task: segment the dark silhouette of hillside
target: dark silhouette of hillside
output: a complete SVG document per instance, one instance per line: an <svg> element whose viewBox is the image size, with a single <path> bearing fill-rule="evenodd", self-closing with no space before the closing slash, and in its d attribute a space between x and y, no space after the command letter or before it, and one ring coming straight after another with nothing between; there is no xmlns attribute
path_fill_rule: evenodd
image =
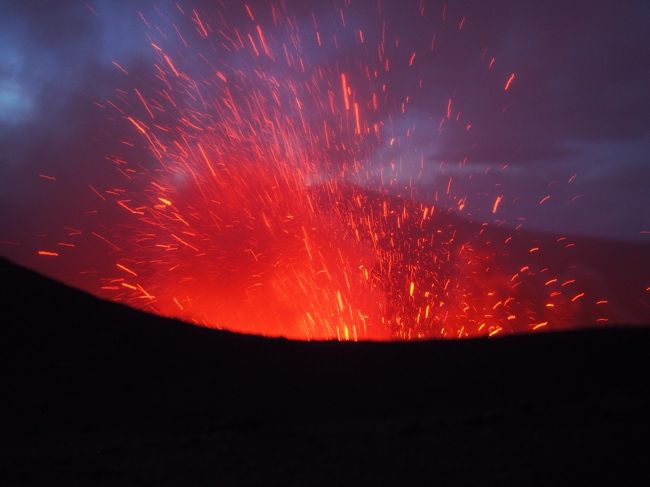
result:
<svg viewBox="0 0 650 487"><path fill-rule="evenodd" d="M650 400L650 329L626 327L463 341L407 343L307 343L240 335L199 328L105 302L2 260L2 337L2 385L3 391L1 476L5 485L491 485L648 485L650 474L647 464Z"/></svg>

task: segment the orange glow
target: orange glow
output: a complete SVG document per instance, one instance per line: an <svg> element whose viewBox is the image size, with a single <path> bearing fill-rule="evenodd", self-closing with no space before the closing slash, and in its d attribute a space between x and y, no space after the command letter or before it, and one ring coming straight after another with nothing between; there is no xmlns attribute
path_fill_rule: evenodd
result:
<svg viewBox="0 0 650 487"><path fill-rule="evenodd" d="M43 256L47 256L54 257L59 256L59 253L57 252L48 251L44 250L39 250L41 251L37 251L37 254Z"/></svg>
<svg viewBox="0 0 650 487"><path fill-rule="evenodd" d="M385 127L390 116L407 112L412 98L391 100L390 78L380 76L400 66L414 74L427 59L425 50L408 50L391 60L383 34L374 47L372 37L359 30L355 37L371 59L333 66L311 60L302 44L322 52L339 42L324 29L301 33L284 7L273 10L273 26L263 23L264 13L241 4L242 25L230 26L223 17L206 15L192 8L186 15L186 25L173 25L184 49L167 48L163 27L149 27L155 60L150 78L123 77L128 87L101 105L111 119L117 119L128 132L120 144L124 154L106 156L124 184L88 185L99 208L119 215L115 224L98 223L89 233L94 244L106 251L107 269L97 284L98 295L148 311L183 319L202 326L297 339L404 340L490 336L572 326L577 315L606 321L606 300L598 298L598 314L592 317L588 307L596 303L570 266L549 264L547 255L566 251L564 241L540 242L522 237L518 228L502 232L494 215L502 216L504 194L488 194L483 208L490 220L470 223L462 219L475 195L462 192L466 159L458 163L459 171L441 176L434 200L424 203L412 194L427 161L421 157L418 177L401 169L399 160L379 164L370 157L381 149L399 150L402 141ZM471 126L461 96L444 93L431 132L458 125L465 135ZM515 73L503 84L502 72L495 91L510 91ZM39 256L59 256L56 252L41 250ZM457 30L470 30L463 17ZM515 204L516 195L508 196L507 207ZM552 196L547 195L532 202L546 203ZM114 61L115 67L125 75L129 72ZM344 9L340 9L340 22L345 27ZM190 60L202 69L187 69ZM419 89L428 89L420 79Z"/></svg>

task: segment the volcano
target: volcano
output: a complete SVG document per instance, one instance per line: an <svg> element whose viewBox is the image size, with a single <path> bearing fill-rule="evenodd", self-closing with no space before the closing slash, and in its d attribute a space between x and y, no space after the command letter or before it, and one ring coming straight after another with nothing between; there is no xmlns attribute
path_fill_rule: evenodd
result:
<svg viewBox="0 0 650 487"><path fill-rule="evenodd" d="M466 340L380 343L300 342L241 335L191 326L101 300L2 260L2 382L4 386L2 475L9 485L41 485L64 482L103 485L169 484L212 485L218 479L229 485L312 485L432 482L457 485L509 481L527 485L620 484L647 483L650 479L645 460L650 389L646 373L650 365L650 330L636 326Z"/></svg>
<svg viewBox="0 0 650 487"><path fill-rule="evenodd" d="M401 485L650 485L646 443L649 431L650 260L648 204L649 94L647 2L607 2L530 2L332 1L169 1L92 2L4 2L0 23L0 231L2 386L0 478L6 485Z"/></svg>

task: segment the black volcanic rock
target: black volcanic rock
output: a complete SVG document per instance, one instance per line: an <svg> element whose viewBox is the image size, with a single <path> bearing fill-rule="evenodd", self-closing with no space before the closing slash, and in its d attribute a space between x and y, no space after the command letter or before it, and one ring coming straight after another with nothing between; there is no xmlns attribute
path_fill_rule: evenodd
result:
<svg viewBox="0 0 650 487"><path fill-rule="evenodd" d="M647 448L650 402L650 329L625 327L455 342L390 343L304 343L239 335L194 327L99 300L2 260L2 377L3 391L1 476L5 485L259 485L474 485L497 484L528 485L625 484L648 485Z"/></svg>

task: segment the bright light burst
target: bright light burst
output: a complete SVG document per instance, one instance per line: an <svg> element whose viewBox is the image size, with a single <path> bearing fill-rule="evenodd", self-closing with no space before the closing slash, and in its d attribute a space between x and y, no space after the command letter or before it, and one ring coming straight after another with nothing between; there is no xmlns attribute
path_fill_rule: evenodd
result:
<svg viewBox="0 0 650 487"><path fill-rule="evenodd" d="M395 69L421 92L435 84L435 70L417 70L419 65L432 64L440 33L433 28L426 35L427 50L400 48L400 36L378 3L369 29L361 29L347 5L325 9L321 17L311 14L308 22L280 2L256 7L245 5L201 9L179 4L156 20L140 15L157 62L136 75L115 60L115 68L123 75L124 85L113 98L96 104L131 129L133 136L122 141L125 153L108 157L125 182L121 187L93 189L101 199L118 204L124 216L107 231L92 231L109 248L114 270L99 283L101 296L165 315L177 317L210 327L303 339L335 338L340 340L450 338L532 331L606 320L606 299L588 294L574 268L545 261L545 251L558 253L570 243L559 238L550 250L528 241L516 230L506 231L487 224L472 224L455 216L473 195L458 194L462 170L447 176L433 203L423 203L413 196L418 178L434 163L417 156L409 164L377 159L378 149L398 145L388 123L408 111L413 98L392 93ZM434 124L412 128L436 135L449 128L463 132L474 130L451 97L446 97ZM434 18L447 25L446 36L462 36L467 19L449 19L446 6L426 8L421 1L412 12L414 18ZM494 73L495 86L505 98L518 86L515 72ZM508 201L499 192L491 197L490 214L497 215ZM477 69L494 70L495 59L485 56L477 62ZM344 45L349 51L333 60L327 53ZM143 146L148 152L147 161L141 158ZM408 181L396 192L398 181Z"/></svg>

